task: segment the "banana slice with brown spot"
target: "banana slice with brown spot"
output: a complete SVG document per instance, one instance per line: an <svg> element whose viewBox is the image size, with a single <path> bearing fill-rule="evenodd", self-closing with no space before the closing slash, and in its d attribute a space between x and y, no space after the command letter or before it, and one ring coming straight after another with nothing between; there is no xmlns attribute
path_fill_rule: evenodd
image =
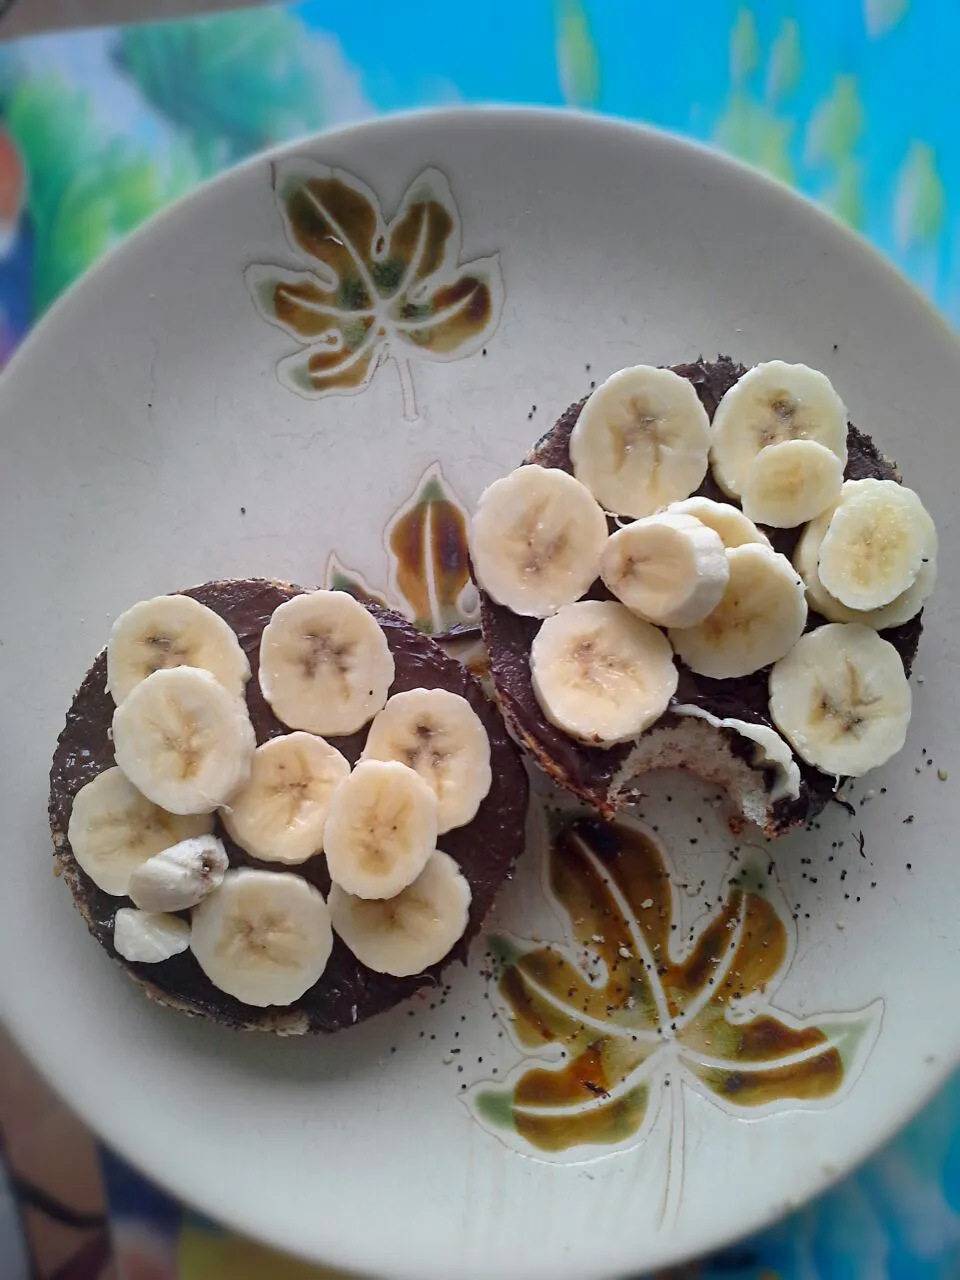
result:
<svg viewBox="0 0 960 1280"><path fill-rule="evenodd" d="M112 767L98 775L79 790L73 801L68 828L70 846L79 865L101 890L113 896L127 896L131 877L140 866L159 853L192 837L204 836L213 831L213 814L177 815L164 810L141 793L118 767Z"/></svg>
<svg viewBox="0 0 960 1280"><path fill-rule="evenodd" d="M250 665L234 631L218 614L190 596L175 594L160 596L137 603L118 617L113 626L107 647L107 688L117 705L121 704L137 684L157 670L188 666L207 670L232 693L241 695L250 676Z"/></svg>
<svg viewBox="0 0 960 1280"><path fill-rule="evenodd" d="M112 725L116 762L139 790L157 805L175 814L206 814L223 805L246 782L256 742L245 703L205 670L184 666L156 671L136 686L114 713Z"/></svg>
<svg viewBox="0 0 960 1280"><path fill-rule="evenodd" d="M726 392L716 410L711 429L710 459L713 477L728 496L740 499L751 464L762 449L789 440L812 440L826 447L845 465L847 456L847 415L845 406L825 374L804 365L775 360L759 364L749 370Z"/></svg>
<svg viewBox="0 0 960 1280"><path fill-rule="evenodd" d="M545 617L584 594L598 575L600 555L607 537L606 516L587 488L573 477L557 469L527 465L492 483L481 495L471 525L471 558L477 582L495 601L521 616Z"/></svg>
<svg viewBox="0 0 960 1280"><path fill-rule="evenodd" d="M776 661L790 650L803 632L807 616L804 585L787 557L759 544L745 544L726 552L730 577L720 604L704 621L693 627L670 629L670 640L679 658L694 672L715 679L737 678L748 675Z"/></svg>
<svg viewBox="0 0 960 1280"><path fill-rule="evenodd" d="M384 633L370 612L346 592L322 590L295 596L275 610L261 637L259 679L264 696L278 718L286 725L320 735L339 736L358 732L384 704L395 675L394 661Z"/></svg>
<svg viewBox="0 0 960 1280"><path fill-rule="evenodd" d="M190 947L203 972L216 987L244 1003L258 1007L290 1005L321 979L332 949L332 933L327 905L319 891L305 879L295 874L244 868L228 872L221 886L194 909L191 919Z"/></svg>
<svg viewBox="0 0 960 1280"><path fill-rule="evenodd" d="M556 726L587 745L601 747L635 738L663 714L677 688L678 674L670 645L663 633L616 601L581 601L565 607L543 623L531 647L530 661L533 689L544 715Z"/></svg>
<svg viewBox="0 0 960 1280"><path fill-rule="evenodd" d="M434 790L438 803L438 833L470 823L492 784L489 738L479 717L465 698L447 690L420 688L394 694L373 720L361 759L396 760L415 770Z"/></svg>
<svg viewBox="0 0 960 1280"><path fill-rule="evenodd" d="M574 472L607 511L624 516L643 517L676 500L684 499L699 487L707 471L711 423L692 383L669 369L640 365L620 370L595 389L584 404L570 438L569 450Z"/></svg>
<svg viewBox="0 0 960 1280"><path fill-rule="evenodd" d="M601 577L609 591L641 617L660 626L690 626L702 621L721 601L729 575L724 545L719 535L693 516L669 511L636 520L610 536L601 557Z"/></svg>
<svg viewBox="0 0 960 1280"><path fill-rule="evenodd" d="M933 520L914 491L891 480L866 479L845 482L821 542L818 565L819 580L827 592L849 608L865 611L884 607L908 590L915 582L922 568L937 556L937 536Z"/></svg>
<svg viewBox="0 0 960 1280"><path fill-rule="evenodd" d="M329 906L334 929L361 963L373 971L402 977L420 973L441 961L462 937L467 927L471 897L470 886L454 859L436 849L415 881L393 898L386 900L371 900L353 896L334 884L329 897Z"/></svg>
<svg viewBox="0 0 960 1280"><path fill-rule="evenodd" d="M793 649L772 668L770 679L770 712L775 723L801 757L821 771L837 776L858 776L885 763L903 747L911 714L911 692L898 651L872 629L859 624L828 624L805 634Z"/></svg>
<svg viewBox="0 0 960 1280"><path fill-rule="evenodd" d="M350 773L350 766L343 754L322 738L300 730L271 739L257 748L253 756L249 780L220 813L231 839L260 860L290 864L303 863L322 850L324 833L330 803L335 790Z"/></svg>
<svg viewBox="0 0 960 1280"><path fill-rule="evenodd" d="M437 844L438 806L436 793L417 772L398 761L361 760L334 793L329 807L324 840L328 868L332 881L356 897L379 899L394 897L419 875Z"/></svg>

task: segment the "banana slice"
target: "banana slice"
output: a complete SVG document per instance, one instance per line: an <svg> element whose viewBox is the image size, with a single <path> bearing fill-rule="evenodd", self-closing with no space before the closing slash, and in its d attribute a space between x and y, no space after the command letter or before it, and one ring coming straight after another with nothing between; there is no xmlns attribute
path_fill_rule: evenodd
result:
<svg viewBox="0 0 960 1280"><path fill-rule="evenodd" d="M190 940L190 926L186 921L174 915L154 914L126 907L118 909L115 916L113 942L117 954L130 961L140 963L159 963L187 950Z"/></svg>
<svg viewBox="0 0 960 1280"><path fill-rule="evenodd" d="M164 595L135 604L114 621L107 647L107 688L117 705L121 704L137 684L156 670L187 666L206 669L232 693L240 696L251 674L249 662L234 631L220 616L193 598L185 595Z"/></svg>
<svg viewBox="0 0 960 1280"><path fill-rule="evenodd" d="M677 688L678 674L669 643L661 632L617 601L581 601L568 605L543 623L532 644L530 658L533 689L546 718L557 727L586 744L600 747L634 739L661 716Z"/></svg>
<svg viewBox="0 0 960 1280"><path fill-rule="evenodd" d="M261 636L259 679L263 693L277 717L289 727L323 735L347 735L358 731L384 704L395 675L394 660L382 629L364 606L345 592L321 590L296 596L277 607Z"/></svg>
<svg viewBox="0 0 960 1280"><path fill-rule="evenodd" d="M220 887L196 907L192 913L190 947L203 972L215 986L243 1003L259 1007L290 1005L318 981L325 969L332 949L332 933L327 905L318 889L296 874L243 868L229 871Z"/></svg>
<svg viewBox="0 0 960 1280"><path fill-rule="evenodd" d="M132 873L156 854L189 838L205 835L213 830L213 817L209 815L179 816L166 811L147 799L116 766L100 774L80 789L74 799L68 826L68 840L78 864L102 891L113 896L127 896Z"/></svg>
<svg viewBox="0 0 960 1280"><path fill-rule="evenodd" d="M763 448L750 463L745 476L742 499L743 511L748 518L776 528L793 528L810 520L836 505L841 493L844 464L834 452L814 440L792 439Z"/></svg>
<svg viewBox="0 0 960 1280"><path fill-rule="evenodd" d="M739 498L743 492L747 474L756 455L764 448L787 440L808 439L819 443L834 453L845 467L847 456L847 415L845 406L825 374L801 364L789 364L776 360L757 365L742 376L720 401L713 419L710 453L712 472L719 485L728 496Z"/></svg>
<svg viewBox="0 0 960 1280"><path fill-rule="evenodd" d="M202 835L187 839L156 854L134 870L129 880L128 895L143 912L160 913L180 911L194 906L221 884L230 863L222 841L211 835Z"/></svg>
<svg viewBox="0 0 960 1280"><path fill-rule="evenodd" d="M489 738L479 717L465 698L446 690L421 688L394 694L373 720L361 758L400 762L415 770L434 791L438 802L438 833L470 823L492 784Z"/></svg>
<svg viewBox="0 0 960 1280"><path fill-rule="evenodd" d="M661 626L690 626L702 621L718 604L725 590L729 574L723 542L717 533L692 516L666 512L637 520L609 537L600 561L601 578L609 590L640 617Z"/></svg>
<svg viewBox="0 0 960 1280"><path fill-rule="evenodd" d="M773 720L805 761L826 773L841 776L858 776L885 763L903 747L911 712L911 692L898 652L871 628L862 625L831 623L805 634L790 653L774 666L770 676L770 709Z"/></svg>
<svg viewBox="0 0 960 1280"><path fill-rule="evenodd" d="M331 798L335 789L350 773L350 765L344 756L322 738L300 731L270 739L254 752L249 780L220 813L231 838L251 855L266 861L295 864L304 862L322 850L324 830Z"/></svg>
<svg viewBox="0 0 960 1280"><path fill-rule="evenodd" d="M396 896L386 901L369 900L351 895L334 883L328 902L334 930L360 962L373 971L399 977L417 974L440 962L463 935L467 927L471 893L470 886L452 857L436 849L416 880Z"/></svg>
<svg viewBox="0 0 960 1280"><path fill-rule="evenodd" d="M831 622L846 623L859 623L881 630L899 626L916 616L934 590L937 576L937 559L933 556L922 565L912 586L887 605L875 610L859 611L848 608L826 591L819 579L819 564L820 548L832 515L831 510L808 524L800 538L794 553L794 564L805 584L809 607Z"/></svg>
<svg viewBox="0 0 960 1280"><path fill-rule="evenodd" d="M790 650L803 632L807 610L803 583L786 557L760 544L746 544L726 552L730 575L725 593L719 605L703 622L694 627L669 630L670 640L678 656L694 672L715 679L743 677L776 661Z"/></svg>
<svg viewBox="0 0 960 1280"><path fill-rule="evenodd" d="M719 535L726 548L731 549L744 544L753 543L770 546L769 539L737 506L700 496L693 496L682 501L670 504L666 512L692 515Z"/></svg>
<svg viewBox="0 0 960 1280"><path fill-rule="evenodd" d="M349 893L362 898L381 899L393 897L419 876L437 842L438 804L436 793L413 769L397 761L367 760L360 761L350 775L336 790L330 803L324 837L324 844L330 878Z"/></svg>
<svg viewBox="0 0 960 1280"><path fill-rule="evenodd" d="M471 524L471 556L477 583L498 603L522 616L545 617L584 594L597 577L599 558L608 533L605 515L587 488L564 471L526 464L490 485L481 495Z"/></svg>
<svg viewBox="0 0 960 1280"><path fill-rule="evenodd" d="M614 373L589 396L571 433L569 449L574 472L606 510L616 514L643 517L674 501L688 496L700 485L707 471L710 436L710 422L691 382L668 369L639 365Z"/></svg>
<svg viewBox="0 0 960 1280"><path fill-rule="evenodd" d="M891 480L864 479L846 482L822 540L819 557L819 579L826 591L848 608L865 611L888 605L912 586L924 564L937 557L937 536L933 521L915 492Z"/></svg>
<svg viewBox="0 0 960 1280"><path fill-rule="evenodd" d="M248 777L256 739L244 701L227 691L208 671L184 666L155 672L139 683L114 713L112 726L116 764L151 801L172 813L185 814L209 813L226 802Z"/></svg>

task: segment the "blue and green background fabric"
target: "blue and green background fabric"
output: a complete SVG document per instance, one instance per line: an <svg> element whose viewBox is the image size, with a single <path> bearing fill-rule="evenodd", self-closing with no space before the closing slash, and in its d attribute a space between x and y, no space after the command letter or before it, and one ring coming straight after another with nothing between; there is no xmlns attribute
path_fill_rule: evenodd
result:
<svg viewBox="0 0 960 1280"><path fill-rule="evenodd" d="M39 316L73 280L144 219L205 178L264 147L337 124L407 108L499 101L585 108L658 125L721 148L791 184L858 230L902 269L955 324L960 320L960 132L957 128L960 5L954 0L640 0L486 0L452 7L447 0L336 6L312 0L166 24L77 31L0 45L0 363L5 362ZM945 1090L900 1137L835 1190L774 1228L682 1273L700 1280L953 1280L960 1275L960 1079ZM151 1260L157 1280L244 1280L245 1276L300 1280L315 1274L196 1220L106 1152L105 1175L117 1242Z"/></svg>

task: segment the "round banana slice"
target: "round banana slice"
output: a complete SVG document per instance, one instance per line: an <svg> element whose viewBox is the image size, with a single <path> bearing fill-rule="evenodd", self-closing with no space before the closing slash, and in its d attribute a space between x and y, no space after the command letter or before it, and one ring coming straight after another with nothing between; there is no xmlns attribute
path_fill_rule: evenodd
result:
<svg viewBox="0 0 960 1280"><path fill-rule="evenodd" d="M857 624L827 624L804 635L789 654L774 666L770 676L770 709L772 718L802 759L826 773L841 776L858 776L885 763L903 747L911 712L911 692L898 651L869 627Z"/></svg>
<svg viewBox="0 0 960 1280"><path fill-rule="evenodd" d="M221 884L229 865L229 859L222 842L211 834L187 839L156 854L134 870L130 878L128 895L141 910L148 913L176 912L193 907Z"/></svg>
<svg viewBox="0 0 960 1280"><path fill-rule="evenodd" d="M400 762L415 770L434 791L438 802L438 833L470 823L489 791L492 781L489 738L479 717L464 697L443 689L420 688L394 694L373 720L361 758Z"/></svg>
<svg viewBox="0 0 960 1280"><path fill-rule="evenodd" d="M249 780L221 811L222 820L232 839L250 854L262 860L290 864L301 864L322 850L324 831L331 798L336 788L350 773L350 765L344 756L322 738L300 731L270 739L254 751Z"/></svg>
<svg viewBox="0 0 960 1280"><path fill-rule="evenodd" d="M803 583L787 558L760 544L746 544L726 552L730 578L720 604L703 622L694 627L669 630L670 640L678 656L694 672L715 679L743 677L774 662L790 650L803 632L808 612Z"/></svg>
<svg viewBox="0 0 960 1280"><path fill-rule="evenodd" d="M296 596L276 608L261 637L259 677L262 692L277 717L289 727L323 735L348 735L361 729L384 704L395 674L393 657L382 629L364 606L345 592L322 590Z"/></svg>
<svg viewBox="0 0 960 1280"><path fill-rule="evenodd" d="M471 558L477 582L495 601L521 616L544 617L583 595L597 578L600 555L607 535L606 517L586 487L561 470L526 464L490 485L481 495L471 525Z"/></svg>
<svg viewBox="0 0 960 1280"><path fill-rule="evenodd" d="M737 499L741 496L750 466L758 453L764 448L787 440L804 439L816 441L833 452L845 466L847 455L847 415L845 406L825 374L801 364L790 364L776 360L757 365L742 376L722 398L713 419L710 454L713 475L725 493Z"/></svg>
<svg viewBox="0 0 960 1280"><path fill-rule="evenodd" d="M587 398L571 434L569 448L574 472L606 510L616 514L643 517L676 500L686 498L700 485L707 471L710 436L710 422L692 383L669 369L640 365L615 372Z"/></svg>
<svg viewBox="0 0 960 1280"><path fill-rule="evenodd" d="M208 813L226 803L248 777L256 739L244 701L227 691L209 672L197 668L179 667L156 671L138 684L114 713L112 725L116 763L146 797L174 814Z"/></svg>
<svg viewBox="0 0 960 1280"><path fill-rule="evenodd" d="M336 789L330 803L324 837L328 870L333 882L355 896L373 899L392 898L417 878L437 844L438 798L429 784L409 766L395 761L364 760L358 763L348 778Z"/></svg>
<svg viewBox="0 0 960 1280"><path fill-rule="evenodd" d="M385 901L370 900L351 895L334 883L328 903L334 930L360 962L373 971L399 977L420 973L441 961L463 935L467 927L471 893L470 886L452 857L436 849L416 880L396 896Z"/></svg>
<svg viewBox="0 0 960 1280"><path fill-rule="evenodd" d="M176 915L148 913L144 911L125 907L116 912L114 923L113 946L118 955L130 961L140 963L159 963L187 950L190 940L190 924Z"/></svg>
<svg viewBox="0 0 960 1280"><path fill-rule="evenodd" d="M819 579L825 589L842 604L857 610L873 610L889 604L913 585L923 565L937 555L937 536L933 521L915 492L891 480L864 479L846 482L822 540L819 558Z"/></svg>
<svg viewBox="0 0 960 1280"><path fill-rule="evenodd" d="M137 603L117 618L113 625L107 647L107 688L117 705L121 704L137 684L157 670L186 666L206 669L232 693L240 696L251 674L249 662L234 631L218 614L191 597L183 595L164 595Z"/></svg>
<svg viewBox="0 0 960 1280"><path fill-rule="evenodd" d="M227 872L222 885L192 912L190 947L203 972L216 987L244 1003L259 1007L291 1005L321 978L332 950L332 932L327 905L319 891L299 875L246 868Z"/></svg>
<svg viewBox="0 0 960 1280"><path fill-rule="evenodd" d="M805 584L809 607L831 622L846 623L860 623L880 631L902 625L917 615L935 588L937 575L937 561L935 556L923 563L914 584L889 604L878 609L863 611L850 609L828 593L819 580L819 566L820 547L832 515L832 510L808 524L800 538L794 553L794 564Z"/></svg>
<svg viewBox="0 0 960 1280"><path fill-rule="evenodd" d="M776 528L795 528L836 505L841 493L844 464L834 452L814 440L792 439L763 448L750 463L745 476L742 499L743 512L750 519Z"/></svg>
<svg viewBox="0 0 960 1280"><path fill-rule="evenodd" d="M543 713L552 724L586 744L601 747L634 739L662 715L677 688L678 674L669 643L663 633L616 601L580 601L565 607L543 623L531 646L530 660L533 689Z"/></svg>
<svg viewBox="0 0 960 1280"><path fill-rule="evenodd" d="M661 626L687 627L702 621L720 602L730 576L723 542L716 532L691 515L666 512L637 520L609 536L600 561L601 578L610 591L642 618Z"/></svg>
<svg viewBox="0 0 960 1280"><path fill-rule="evenodd" d="M668 513L692 515L718 534L726 548L731 549L744 544L753 543L770 546L769 540L763 532L734 505L700 496L693 496L682 501L670 504L667 508Z"/></svg>
<svg viewBox="0 0 960 1280"><path fill-rule="evenodd" d="M189 838L207 834L213 830L213 818L210 814L182 816L165 811L136 789L120 768L113 767L100 774L80 789L74 799L68 826L68 840L79 866L104 893L119 897L128 895L131 876L135 870L158 853Z"/></svg>

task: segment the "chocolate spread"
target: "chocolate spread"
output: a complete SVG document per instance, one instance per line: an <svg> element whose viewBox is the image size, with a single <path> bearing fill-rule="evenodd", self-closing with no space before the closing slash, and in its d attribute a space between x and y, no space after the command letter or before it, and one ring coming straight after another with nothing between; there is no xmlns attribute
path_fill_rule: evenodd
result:
<svg viewBox="0 0 960 1280"><path fill-rule="evenodd" d="M464 668L397 614L368 605L385 634L394 657L396 673L391 693L422 687L447 689L466 698L479 716L490 738L493 783L473 822L440 836L440 847L458 862L472 889L468 931L444 962L425 973L402 979L375 973L362 966L338 938L321 980L285 1011L305 1015L310 1031L327 1031L350 1025L387 1009L425 985L436 983L442 967L453 958L464 959L470 939L477 934L497 892L523 847L529 783L517 749L509 738L499 715ZM189 951L155 965L126 962L113 948L113 920L118 907L132 905L129 900L106 895L77 865L66 838L73 798L82 786L115 763L109 732L115 705L106 690L106 653L100 654L77 692L58 743L51 770L50 821L70 881L93 934L113 957L180 1007L237 1026L271 1025L278 1012L245 1005L211 985ZM237 634L252 667L245 697L258 744L290 730L277 719L262 695L257 677L261 633L276 607L300 590L268 581L213 582L186 592L224 618ZM216 832L228 850L231 865L290 871L303 875L326 894L330 885L322 853L296 868L255 860L232 842L218 818ZM366 739L367 728L348 737L328 739L353 763L358 759Z"/></svg>
<svg viewBox="0 0 960 1280"><path fill-rule="evenodd" d="M633 746L632 742L604 749L582 745L546 720L532 688L529 663L530 646L541 624L539 619L517 616L481 591L482 623L497 692L507 714L527 742L537 744L538 756L550 759L552 776L604 810L610 786ZM769 667L741 678L714 680L695 673L678 661L679 683L675 699L676 704L695 704L719 718L737 718L769 725ZM817 815L834 792L837 780L798 760L802 778L800 796L795 800L783 799L773 807L777 826L783 829ZM675 372L692 382L711 421L723 395L747 369L722 355L714 362L698 361L673 367ZM553 428L537 442L525 461L573 473L569 450L569 439L587 397L567 408ZM846 479L900 479L896 467L881 454L871 439L849 423ZM922 628L920 614L901 626L879 633L897 648L909 676ZM763 528L776 550L791 558L803 527L787 530ZM709 472L696 494L730 504ZM752 762L756 744L732 733L731 742L745 761ZM613 599L599 578L588 593L590 599ZM822 625L827 619L810 611L806 629ZM666 727L678 721L668 710L657 724Z"/></svg>

